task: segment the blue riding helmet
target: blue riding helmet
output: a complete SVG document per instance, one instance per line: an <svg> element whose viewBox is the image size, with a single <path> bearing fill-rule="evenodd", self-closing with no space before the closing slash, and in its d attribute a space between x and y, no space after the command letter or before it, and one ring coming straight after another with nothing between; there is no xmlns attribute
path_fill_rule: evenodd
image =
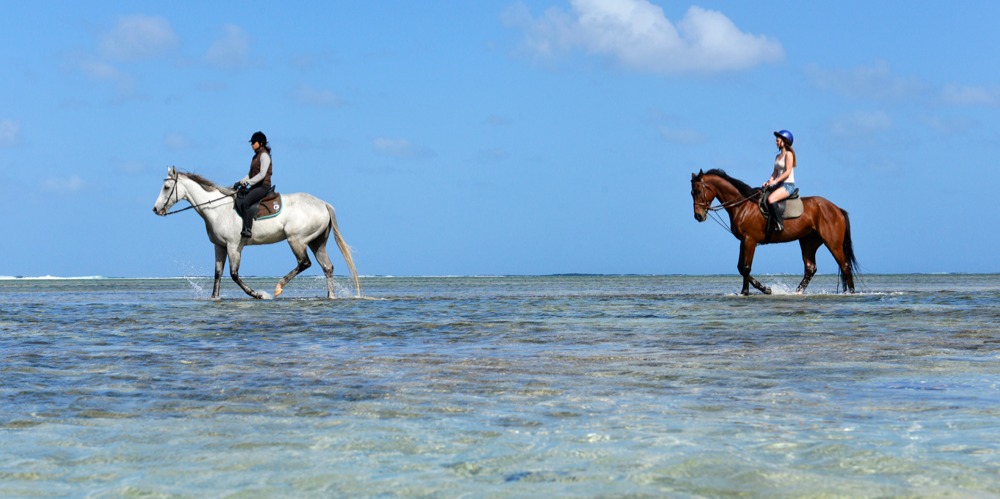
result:
<svg viewBox="0 0 1000 499"><path fill-rule="evenodd" d="M787 130L782 130L774 132L774 136L783 138L788 144L790 147L794 140L794 138L791 132Z"/></svg>

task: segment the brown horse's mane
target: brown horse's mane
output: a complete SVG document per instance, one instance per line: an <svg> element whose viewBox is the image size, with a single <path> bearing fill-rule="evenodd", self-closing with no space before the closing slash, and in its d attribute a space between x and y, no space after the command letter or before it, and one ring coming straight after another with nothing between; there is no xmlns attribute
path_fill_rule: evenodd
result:
<svg viewBox="0 0 1000 499"><path fill-rule="evenodd" d="M703 173L706 175L715 175L725 180L734 186L739 191L741 195L748 198L760 191L760 188L755 188L738 179L736 179L730 176L722 169L712 169Z"/></svg>

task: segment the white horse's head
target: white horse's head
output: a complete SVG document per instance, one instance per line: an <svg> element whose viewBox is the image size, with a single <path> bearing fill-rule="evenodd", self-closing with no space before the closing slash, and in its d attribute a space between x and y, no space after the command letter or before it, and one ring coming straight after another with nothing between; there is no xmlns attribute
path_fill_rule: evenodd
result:
<svg viewBox="0 0 1000 499"><path fill-rule="evenodd" d="M169 167L167 176L152 209L154 213L161 216L165 216L171 207L186 196L185 188L178 180L179 175L174 167Z"/></svg>

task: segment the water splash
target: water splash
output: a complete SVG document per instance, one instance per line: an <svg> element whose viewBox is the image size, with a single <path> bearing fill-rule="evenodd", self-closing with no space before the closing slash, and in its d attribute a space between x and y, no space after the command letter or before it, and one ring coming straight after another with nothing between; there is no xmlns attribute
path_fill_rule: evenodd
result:
<svg viewBox="0 0 1000 499"><path fill-rule="evenodd" d="M195 293L195 298L204 299L210 297L210 293L207 289L197 282L197 279L201 279L203 278L188 276L182 277L187 281L190 286Z"/></svg>

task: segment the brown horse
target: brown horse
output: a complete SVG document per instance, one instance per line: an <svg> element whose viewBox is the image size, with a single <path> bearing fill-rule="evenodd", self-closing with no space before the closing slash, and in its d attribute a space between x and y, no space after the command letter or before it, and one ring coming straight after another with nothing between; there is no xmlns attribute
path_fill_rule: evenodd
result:
<svg viewBox="0 0 1000 499"><path fill-rule="evenodd" d="M741 242L738 269L743 278L742 295L749 295L749 284L766 294L772 291L750 275L756 245L799 240L805 269L803 278L796 290L797 294L803 292L816 272L815 254L821 245L826 245L839 266L839 275L844 291L854 293L853 271L858 265L853 249L848 213L824 198L815 196L802 198L803 214L798 218L785 220L784 231L774 232L768 230L768 221L761 213L758 203L762 189L752 187L741 181L731 177L721 170L715 169L692 175L692 195L694 203L694 216L700 223L708 219L708 212L725 209L729 215L731 232ZM710 206L716 198L722 205L715 207Z"/></svg>

